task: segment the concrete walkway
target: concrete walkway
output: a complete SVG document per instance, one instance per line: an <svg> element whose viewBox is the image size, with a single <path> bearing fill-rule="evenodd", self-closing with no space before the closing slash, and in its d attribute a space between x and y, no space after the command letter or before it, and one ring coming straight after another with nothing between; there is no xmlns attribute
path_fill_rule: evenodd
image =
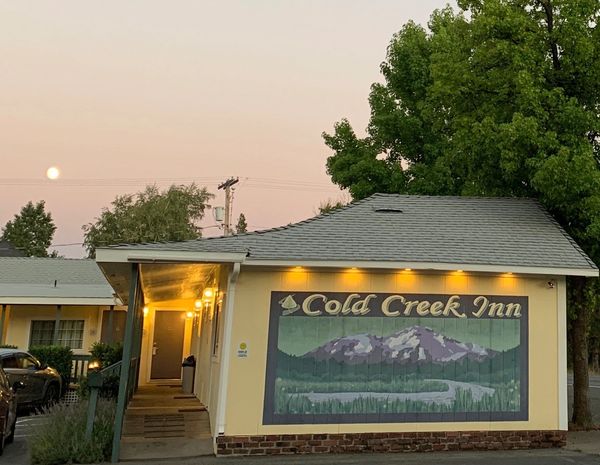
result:
<svg viewBox="0 0 600 465"><path fill-rule="evenodd" d="M182 393L180 383L146 385L140 387L130 403L126 412L121 443L121 460L169 460L213 455L213 445L211 437L208 412L195 396Z"/></svg>
<svg viewBox="0 0 600 465"><path fill-rule="evenodd" d="M156 462L140 461L127 463L127 465L146 465L150 464L171 465L534 465L600 465L600 457L564 450L535 450L533 451L447 452L439 453L414 453L337 455L273 456L268 457L260 456L252 456L232 458L202 457L193 459L167 460L161 460Z"/></svg>

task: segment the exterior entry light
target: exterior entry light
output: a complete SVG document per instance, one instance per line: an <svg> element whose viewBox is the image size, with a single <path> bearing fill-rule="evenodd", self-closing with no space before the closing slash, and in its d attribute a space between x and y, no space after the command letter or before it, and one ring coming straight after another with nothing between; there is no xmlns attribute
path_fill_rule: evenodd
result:
<svg viewBox="0 0 600 465"><path fill-rule="evenodd" d="M196 301L195 299L194 306L197 310L198 309L202 308L202 301L198 299Z"/></svg>
<svg viewBox="0 0 600 465"><path fill-rule="evenodd" d="M189 310L186 314L186 317L189 318L193 318L194 316L194 312L190 311Z"/></svg>
<svg viewBox="0 0 600 465"><path fill-rule="evenodd" d="M209 298L211 298L214 294L212 289L208 288L206 288L203 293L204 297Z"/></svg>
<svg viewBox="0 0 600 465"><path fill-rule="evenodd" d="M146 316L148 314L149 310L148 306L144 306L143 309L143 315Z"/></svg>

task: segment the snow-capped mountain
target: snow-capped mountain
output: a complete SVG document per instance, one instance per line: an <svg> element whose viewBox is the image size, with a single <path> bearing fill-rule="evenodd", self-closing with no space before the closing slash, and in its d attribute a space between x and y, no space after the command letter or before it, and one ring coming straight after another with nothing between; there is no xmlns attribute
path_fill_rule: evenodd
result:
<svg viewBox="0 0 600 465"><path fill-rule="evenodd" d="M364 334L346 336L332 340L307 353L302 357L309 357L318 360L334 360L351 364L364 363L379 363L415 364L432 362L440 364L464 360L484 361L495 356L499 352L471 343L464 343L436 332L429 328L421 326L413 326L386 337L380 337Z"/></svg>

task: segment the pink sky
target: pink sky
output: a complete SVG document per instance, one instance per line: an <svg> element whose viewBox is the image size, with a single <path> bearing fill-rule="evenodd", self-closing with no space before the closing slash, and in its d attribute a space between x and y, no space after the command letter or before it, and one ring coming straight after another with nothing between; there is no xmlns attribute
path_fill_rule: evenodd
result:
<svg viewBox="0 0 600 465"><path fill-rule="evenodd" d="M152 0L85 2L79 1L0 1L0 222L1 226L28 201L45 200L57 226L54 244L82 242L81 225L93 220L117 194L134 192L155 181L166 188L173 180L196 181L218 195L212 205L223 205L222 193L215 188L220 180L239 175L241 182L235 193L234 218L244 211L251 230L277 226L312 217L320 202L345 195L330 183L324 167L329 152L320 135L345 116L359 129L365 128L369 114L367 99L370 83L380 79L378 70L390 38L409 18L424 24L433 9L445 6L444 0L320 0L156 1ZM45 181L45 170L54 164L62 169L62 178L55 182ZM60 253L73 258L84 255L80 246L58 247ZM202 225L215 225L210 211ZM214 235L217 229L207 229L207 235Z"/></svg>

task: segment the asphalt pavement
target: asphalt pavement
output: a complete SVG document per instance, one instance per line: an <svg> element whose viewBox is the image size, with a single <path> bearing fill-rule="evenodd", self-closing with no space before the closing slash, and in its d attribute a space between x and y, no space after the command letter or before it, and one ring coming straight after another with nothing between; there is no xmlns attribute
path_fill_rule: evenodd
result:
<svg viewBox="0 0 600 465"><path fill-rule="evenodd" d="M128 461L126 465L139 465L151 463L165 465L305 465L435 465L600 465L600 432L576 433L584 436L584 441L570 441L567 449L512 451L421 453L395 454L319 455L292 456L220 458L210 457L203 457L191 459L164 461ZM0 456L0 465L29 465L27 438L31 435L32 427L45 419L39 416L23 416L18 419L14 444L7 445L3 456ZM600 375L590 375L590 401L594 421L600 425ZM569 375L569 405L572 393L572 377Z"/></svg>

